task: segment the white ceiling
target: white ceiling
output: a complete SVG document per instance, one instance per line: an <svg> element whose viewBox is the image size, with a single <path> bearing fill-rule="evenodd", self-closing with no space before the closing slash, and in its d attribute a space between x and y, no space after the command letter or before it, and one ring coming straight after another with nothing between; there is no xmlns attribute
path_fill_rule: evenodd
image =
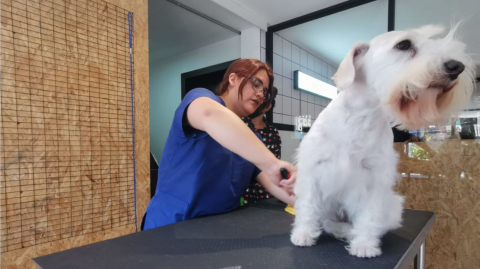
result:
<svg viewBox="0 0 480 269"><path fill-rule="evenodd" d="M345 1L346 0L231 0L241 6L265 18L270 26L310 13L314 12Z"/></svg>
<svg viewBox="0 0 480 269"><path fill-rule="evenodd" d="M253 26L251 23L228 11L219 5L215 3L211 0L175 0L206 15L231 27L237 30L241 31L249 28Z"/></svg>
<svg viewBox="0 0 480 269"><path fill-rule="evenodd" d="M238 34L236 34L208 20L164 0L149 0L149 23L150 61L156 61L193 50L204 46L230 38ZM230 1L244 9L249 10L255 17L255 14L264 20L270 25L276 24L344 1L345 0L301 0L302 5L299 5L297 0L222 0L225 1ZM254 24L233 13L220 5L210 0L177 0L177 1L233 28L240 31L254 26Z"/></svg>
<svg viewBox="0 0 480 269"><path fill-rule="evenodd" d="M212 22L193 13L164 0L149 0L149 45L150 61L152 62L183 53L239 35ZM209 0L201 2L210 3L213 7L220 8Z"/></svg>

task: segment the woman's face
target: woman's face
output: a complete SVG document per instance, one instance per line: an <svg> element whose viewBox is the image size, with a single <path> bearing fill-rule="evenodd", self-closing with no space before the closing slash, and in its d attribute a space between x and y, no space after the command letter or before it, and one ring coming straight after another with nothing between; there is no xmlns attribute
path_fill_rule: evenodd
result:
<svg viewBox="0 0 480 269"><path fill-rule="evenodd" d="M268 75L264 69L260 70L247 81L243 89L242 99L239 100L240 104L240 109L244 111L246 116L251 114L256 111L257 108L263 103L264 93L267 93L269 86L270 81ZM263 93L262 93L259 93L262 89Z"/></svg>

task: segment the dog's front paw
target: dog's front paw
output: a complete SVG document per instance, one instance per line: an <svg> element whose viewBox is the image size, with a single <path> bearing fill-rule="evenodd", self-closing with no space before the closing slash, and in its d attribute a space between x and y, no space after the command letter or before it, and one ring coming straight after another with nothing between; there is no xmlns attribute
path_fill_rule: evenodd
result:
<svg viewBox="0 0 480 269"><path fill-rule="evenodd" d="M375 244L370 243L372 242L356 242L358 243L353 243L347 248L349 252L350 255L356 256L362 258L370 258L378 256L382 255L381 254L381 252L380 248Z"/></svg>
<svg viewBox="0 0 480 269"><path fill-rule="evenodd" d="M308 232L304 230L299 230L297 229L293 231L291 235L291 241L294 245L299 246L311 246L315 244L316 242L316 238L318 237L312 237L309 232Z"/></svg>

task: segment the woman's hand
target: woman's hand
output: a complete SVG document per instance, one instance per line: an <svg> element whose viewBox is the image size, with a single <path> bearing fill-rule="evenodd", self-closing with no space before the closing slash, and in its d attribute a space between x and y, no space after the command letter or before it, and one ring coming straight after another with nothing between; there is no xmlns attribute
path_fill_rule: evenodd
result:
<svg viewBox="0 0 480 269"><path fill-rule="evenodd" d="M293 195L293 191L296 180L296 171L295 173L291 175L291 177L287 180L283 180L280 182L280 186L290 195Z"/></svg>
<svg viewBox="0 0 480 269"><path fill-rule="evenodd" d="M274 183L265 172L263 172L258 175L256 179L258 183L259 183L271 194L276 198L285 203L293 206L295 202L295 198L292 194L287 192L286 189L283 188ZM286 182L286 180L282 180L282 182Z"/></svg>
<svg viewBox="0 0 480 269"><path fill-rule="evenodd" d="M281 160L277 160L275 163L271 165L269 169L265 170L264 171L274 183L284 189L289 195L293 194L293 189L296 179L296 171L297 173L296 167L289 163ZM289 174L289 178L287 179L283 179L283 178L280 171L281 167L287 170Z"/></svg>

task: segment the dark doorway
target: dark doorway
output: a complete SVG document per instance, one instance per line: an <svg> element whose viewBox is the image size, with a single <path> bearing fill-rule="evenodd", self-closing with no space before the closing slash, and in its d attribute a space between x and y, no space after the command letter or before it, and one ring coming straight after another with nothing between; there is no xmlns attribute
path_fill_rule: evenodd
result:
<svg viewBox="0 0 480 269"><path fill-rule="evenodd" d="M151 199L155 195L157 183L158 175L158 171L159 165L157 161L153 155L151 151L150 153L150 171L151 179L150 183L151 191Z"/></svg>
<svg viewBox="0 0 480 269"><path fill-rule="evenodd" d="M214 92L222 80L224 75L231 63L232 63L236 60L226 62L185 73L181 74L181 99L183 100L184 96L191 90L195 88L205 88L213 92Z"/></svg>

